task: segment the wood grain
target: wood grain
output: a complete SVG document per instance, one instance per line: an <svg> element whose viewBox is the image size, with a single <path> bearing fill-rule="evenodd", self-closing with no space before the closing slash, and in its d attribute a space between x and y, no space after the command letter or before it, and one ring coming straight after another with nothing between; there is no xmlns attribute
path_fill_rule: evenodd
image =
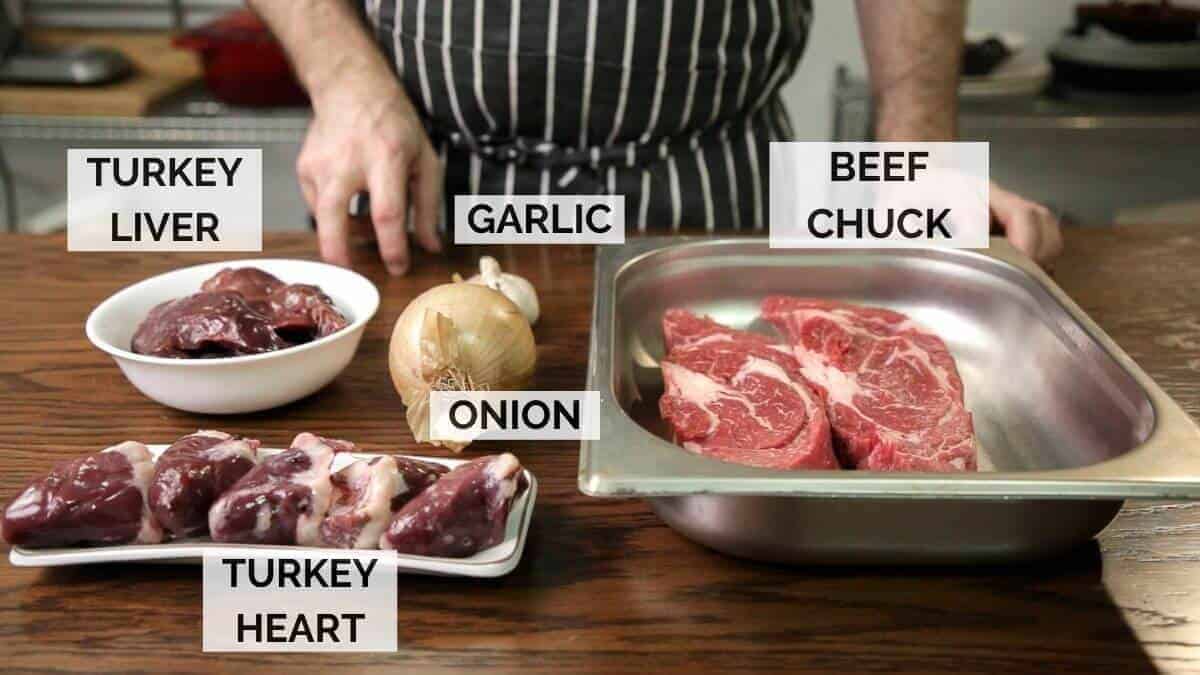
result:
<svg viewBox="0 0 1200 675"><path fill-rule="evenodd" d="M135 72L123 80L97 86L0 86L0 114L49 115L74 115L141 116L146 114L154 104L200 78L203 72L195 53L172 47L171 34L163 32L93 31L58 29L31 32L29 39L35 43L59 47L78 46L98 46L116 49L131 60Z"/></svg>
<svg viewBox="0 0 1200 675"><path fill-rule="evenodd" d="M511 576L492 581L402 577L399 653L357 655L205 655L200 652L200 569L176 566L108 566L50 570L17 569L0 562L0 649L6 669L53 672L212 671L264 672L318 668L374 671L488 669L504 672L786 671L791 672L1094 672L1200 671L1200 505L1160 503L1130 504L1099 540L1062 558L1016 567L912 569L779 567L727 558L692 544L665 527L642 502L587 499L576 491L577 443L512 443L513 449L540 478L541 492L524 561ZM349 438L372 450L431 451L414 445L386 372L386 347L391 325L409 299L454 271L471 270L476 251L460 250L450 259L419 258L411 276L393 280L362 250L362 267L385 298L353 364L332 386L308 399L270 413L222 418L188 415L152 404L131 388L108 358L87 344L81 327L89 309L118 288L157 272L214 258L188 255L66 254L64 239L7 236L0 270L0 498L12 495L24 480L54 463L126 437L162 443L200 427L216 427L283 444L300 429ZM1200 410L1200 238L1184 227L1070 231L1069 252L1056 271L1059 281L1110 334L1195 416ZM578 389L584 387L591 299L591 253L585 249L510 248L490 251L540 287L544 317L539 326L539 389ZM315 257L311 236L268 236L266 249L271 256ZM496 449L471 447L468 456Z"/></svg>

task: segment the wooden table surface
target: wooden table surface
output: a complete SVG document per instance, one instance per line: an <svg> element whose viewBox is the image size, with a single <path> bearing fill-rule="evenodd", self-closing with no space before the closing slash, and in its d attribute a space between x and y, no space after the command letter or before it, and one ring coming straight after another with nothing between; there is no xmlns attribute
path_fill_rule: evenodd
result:
<svg viewBox="0 0 1200 675"><path fill-rule="evenodd" d="M1130 503L1098 541L1062 558L1013 567L916 569L788 568L727 558L688 542L663 525L641 501L587 499L576 489L577 443L511 443L541 483L526 557L513 574L497 580L402 577L398 652L390 655L202 654L200 570L191 566L101 566L39 570L0 565L0 669L47 671L231 671L330 668L357 670L492 668L518 672L687 670L876 671L1140 672L1161 669L1200 672L1200 506L1184 503ZM391 325L411 296L473 263L466 251L451 260L419 259L411 276L391 280L366 255L362 266L385 298L350 368L322 393L270 413L212 419L170 410L144 399L82 334L87 311L115 290L148 275L215 256L67 254L63 238L0 237L0 499L9 499L33 473L125 438L164 443L199 427L216 427L282 445L302 429L353 440L370 450L417 451L385 369ZM1180 226L1069 231L1068 252L1056 271L1060 284L1192 415L1200 413L1200 233ZM522 248L494 252L539 286L543 304L537 389L581 389L585 382L591 290L591 253L576 248ZM315 243L310 235L267 236L268 255L314 257Z"/></svg>

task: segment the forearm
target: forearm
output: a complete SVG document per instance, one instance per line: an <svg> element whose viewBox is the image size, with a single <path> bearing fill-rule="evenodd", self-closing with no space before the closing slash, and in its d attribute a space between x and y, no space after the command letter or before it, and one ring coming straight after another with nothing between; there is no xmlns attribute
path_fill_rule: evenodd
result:
<svg viewBox="0 0 1200 675"><path fill-rule="evenodd" d="M857 0L860 29L866 54L875 109L876 139L882 141L921 141L954 140L957 134L958 99L957 94L961 64L966 8L965 0Z"/></svg>
<svg viewBox="0 0 1200 675"><path fill-rule="evenodd" d="M390 68L346 0L249 0L249 4L268 24L287 52L302 83L317 104L338 91L340 82L351 81L361 83L365 80L376 85L395 82Z"/></svg>

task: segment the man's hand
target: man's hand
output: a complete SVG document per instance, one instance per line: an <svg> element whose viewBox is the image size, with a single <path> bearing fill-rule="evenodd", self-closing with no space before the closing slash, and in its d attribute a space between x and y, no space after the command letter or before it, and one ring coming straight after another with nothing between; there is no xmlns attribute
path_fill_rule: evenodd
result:
<svg viewBox="0 0 1200 675"><path fill-rule="evenodd" d="M1063 240L1058 218L1045 206L1027 200L1002 188L993 182L990 187L990 206L994 223L1003 231L1011 244L1047 269L1063 251Z"/></svg>
<svg viewBox="0 0 1200 675"><path fill-rule="evenodd" d="M363 189L370 194L371 215L381 255L391 274L405 274L411 262L407 232L410 207L417 240L430 252L442 248L436 231L442 188L442 167L403 88L344 0L252 0L251 5L263 16L286 49L313 102L314 119L297 162L297 171L305 200L316 217L321 254L327 261L350 265L350 200Z"/></svg>
<svg viewBox="0 0 1200 675"><path fill-rule="evenodd" d="M957 137L958 89L963 48L966 7L964 0L858 0L857 7L861 34L869 72L874 111L875 138L880 141L952 141Z"/></svg>
<svg viewBox="0 0 1200 675"><path fill-rule="evenodd" d="M858 0L857 7L871 81L875 112L875 138L880 141L951 141L957 138L958 95L966 11L965 0ZM993 184L989 190L993 221L1003 230L1012 244L1044 266L1061 253L1063 246L1058 220L1046 207L1026 200Z"/></svg>
<svg viewBox="0 0 1200 675"><path fill-rule="evenodd" d="M365 189L369 192L372 219L381 256L391 274L405 274L410 264L407 224L410 205L417 239L427 251L440 251L440 242L436 231L442 188L442 167L409 100L389 72L382 82L369 83L370 75L350 73L338 85L313 99L315 116L297 162L297 171L305 200L316 216L321 254L326 260L344 265L350 264L349 240L352 228L347 208L353 195Z"/></svg>

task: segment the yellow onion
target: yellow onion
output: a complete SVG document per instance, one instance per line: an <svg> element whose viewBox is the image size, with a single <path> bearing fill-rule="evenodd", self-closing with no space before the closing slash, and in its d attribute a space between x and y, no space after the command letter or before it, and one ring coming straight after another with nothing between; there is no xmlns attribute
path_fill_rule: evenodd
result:
<svg viewBox="0 0 1200 675"><path fill-rule="evenodd" d="M429 440L429 397L431 391L515 390L526 387L536 366L536 350L531 327L519 308L503 294L484 285L456 282L431 288L410 302L395 324L389 347L389 368L394 385L407 408L406 417L416 440L460 451L467 443Z"/></svg>

